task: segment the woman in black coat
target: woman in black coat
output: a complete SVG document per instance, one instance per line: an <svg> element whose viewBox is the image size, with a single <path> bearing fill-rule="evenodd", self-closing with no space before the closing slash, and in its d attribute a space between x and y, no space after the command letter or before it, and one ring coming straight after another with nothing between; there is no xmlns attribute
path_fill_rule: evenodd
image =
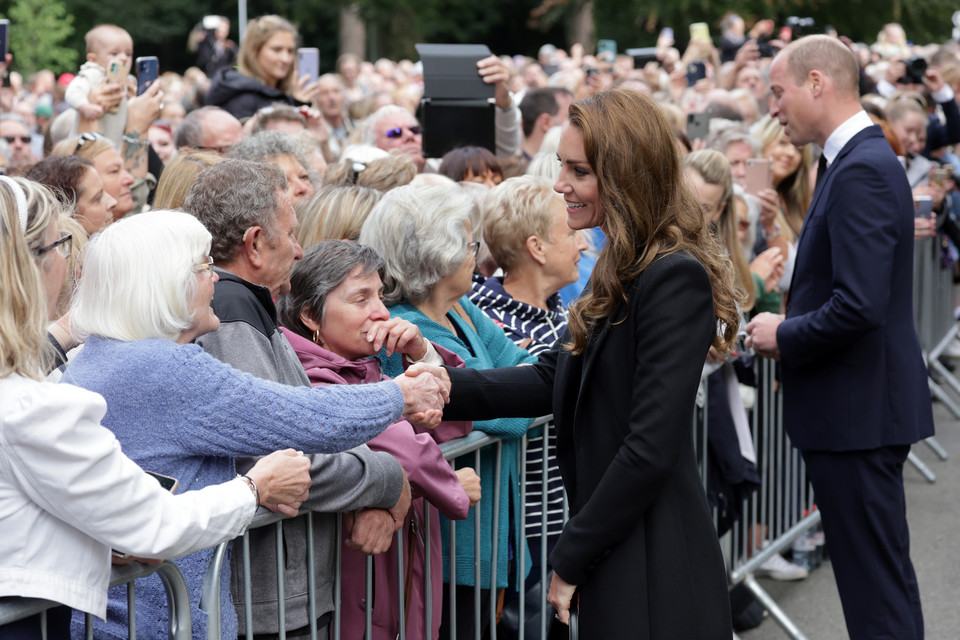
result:
<svg viewBox="0 0 960 640"><path fill-rule="evenodd" d="M571 308L566 344L547 353L534 366L480 371L448 371L453 390L446 417L534 416L553 412L557 426L560 465L572 512L550 558L555 571L548 599L556 607L559 621L567 623L570 609L579 607L582 638L729 639L732 630L724 566L695 460L692 433L693 407L703 362L712 343L721 353L729 350L739 324L731 270L710 233L699 204L683 184L681 162L671 129L656 104L636 91L616 90L595 95L573 105L559 143L561 171L555 188L566 200L569 227L580 229L599 225L609 238L592 275L589 290Z"/></svg>
<svg viewBox="0 0 960 640"><path fill-rule="evenodd" d="M249 21L238 55L238 68L229 67L221 69L212 77L211 84L204 98L205 105L221 107L240 120L254 115L259 109L275 103L283 103L295 106L310 105L317 91L317 83L306 76L299 77L297 67L297 29L288 21L276 15L268 15Z"/></svg>

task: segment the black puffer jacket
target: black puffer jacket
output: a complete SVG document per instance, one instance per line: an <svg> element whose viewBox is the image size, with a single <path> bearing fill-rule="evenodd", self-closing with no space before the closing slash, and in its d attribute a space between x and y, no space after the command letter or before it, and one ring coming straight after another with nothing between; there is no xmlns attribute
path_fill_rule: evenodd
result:
<svg viewBox="0 0 960 640"><path fill-rule="evenodd" d="M261 108L278 102L298 106L305 104L276 88L268 87L256 79L246 75L233 68L219 70L214 76L205 97L205 105L221 107L239 119L250 117Z"/></svg>

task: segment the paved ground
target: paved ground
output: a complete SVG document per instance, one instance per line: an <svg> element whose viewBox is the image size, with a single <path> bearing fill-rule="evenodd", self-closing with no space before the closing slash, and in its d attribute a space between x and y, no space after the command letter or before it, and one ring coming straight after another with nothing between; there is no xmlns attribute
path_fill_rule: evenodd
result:
<svg viewBox="0 0 960 640"><path fill-rule="evenodd" d="M912 556L920 585L925 618L927 640L955 640L960 637L960 529L960 437L960 423L939 404L933 404L938 440L952 457L943 462L924 444L914 447L914 451L937 475L937 481L931 485L910 466L905 469L908 516L911 530ZM764 579L760 582L809 640L840 640L847 637L832 569L828 561L801 583L779 583ZM758 628L738 635L742 640L781 640L788 637L772 619L767 618Z"/></svg>

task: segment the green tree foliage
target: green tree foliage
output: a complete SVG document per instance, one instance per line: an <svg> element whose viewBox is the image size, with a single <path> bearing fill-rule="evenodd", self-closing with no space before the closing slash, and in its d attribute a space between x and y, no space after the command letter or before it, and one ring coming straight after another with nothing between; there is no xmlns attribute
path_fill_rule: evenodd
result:
<svg viewBox="0 0 960 640"><path fill-rule="evenodd" d="M19 0L9 8L10 30L10 51L14 57L12 67L26 76L42 69L49 69L59 72L76 69L79 56L77 50L63 45L74 32L74 17L69 13L66 5L58 0Z"/></svg>

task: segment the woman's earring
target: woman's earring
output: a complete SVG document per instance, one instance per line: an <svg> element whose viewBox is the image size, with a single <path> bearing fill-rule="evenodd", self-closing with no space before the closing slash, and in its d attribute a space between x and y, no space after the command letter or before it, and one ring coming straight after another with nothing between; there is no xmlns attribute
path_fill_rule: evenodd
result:
<svg viewBox="0 0 960 640"><path fill-rule="evenodd" d="M320 337L319 329L315 329L313 333L313 340L317 345L321 345L322 347L322 343Z"/></svg>

